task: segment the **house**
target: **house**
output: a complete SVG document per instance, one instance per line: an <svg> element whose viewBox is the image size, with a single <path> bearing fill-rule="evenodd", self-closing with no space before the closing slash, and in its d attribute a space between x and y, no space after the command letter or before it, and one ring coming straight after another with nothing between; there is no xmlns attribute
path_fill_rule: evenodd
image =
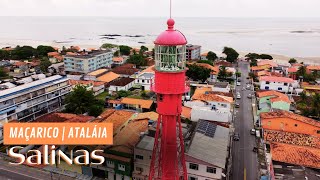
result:
<svg viewBox="0 0 320 180"><path fill-rule="evenodd" d="M269 65L270 68L278 67L278 64L272 60L257 59L257 65L260 66Z"/></svg>
<svg viewBox="0 0 320 180"><path fill-rule="evenodd" d="M86 87L88 91L89 90L92 90L95 96L96 96L102 93L103 91L104 93L105 87L105 82L97 81L93 81L77 80L69 80L69 83L73 88L77 86L77 85L81 85Z"/></svg>
<svg viewBox="0 0 320 180"><path fill-rule="evenodd" d="M186 46L186 60L198 60L200 59L201 47L202 46L189 44L187 45Z"/></svg>
<svg viewBox="0 0 320 180"><path fill-rule="evenodd" d="M150 91L151 89L151 85L153 81L154 83L154 79L155 75L154 73L143 72L139 74L135 77L135 84L139 86L143 90L145 90Z"/></svg>
<svg viewBox="0 0 320 180"><path fill-rule="evenodd" d="M233 67L232 63L229 62L225 60L218 60L214 62L214 65L219 67L223 66L226 67Z"/></svg>
<svg viewBox="0 0 320 180"><path fill-rule="evenodd" d="M206 53L202 53L200 56L200 60L209 60L207 58L208 52L204 52Z"/></svg>
<svg viewBox="0 0 320 180"><path fill-rule="evenodd" d="M131 78L123 77L122 78L118 78L109 83L109 94L113 94L121 90L127 91L131 88L133 87L135 79Z"/></svg>
<svg viewBox="0 0 320 180"><path fill-rule="evenodd" d="M103 75L98 77L97 80L100 81L107 83L107 85L111 82L121 77L120 76L120 75L117 74L112 72L109 72Z"/></svg>
<svg viewBox="0 0 320 180"><path fill-rule="evenodd" d="M218 92L222 92L229 93L231 89L230 84L227 82L213 82L215 83L210 83L210 85L213 85L212 90L213 91Z"/></svg>
<svg viewBox="0 0 320 180"><path fill-rule="evenodd" d="M104 67L108 67L110 68L112 63L113 53L111 50L100 50L98 51L88 52L81 54L68 54L64 56L64 59L65 71L69 73L75 73L86 74L88 73Z"/></svg>
<svg viewBox="0 0 320 180"><path fill-rule="evenodd" d="M263 127L263 137L269 148L272 159L274 161L297 165L318 169L320 168L320 122L303 116L292 113L287 111L279 110L279 111L263 113L260 114L262 129Z"/></svg>
<svg viewBox="0 0 320 180"><path fill-rule="evenodd" d="M304 92L308 95L314 95L316 93L320 93L320 85L316 84L311 84L307 82L301 82L300 85Z"/></svg>
<svg viewBox="0 0 320 180"><path fill-rule="evenodd" d="M120 75L122 77L129 77L139 72L139 71L134 64L124 64L120 66L118 66L112 69L112 73L113 72Z"/></svg>
<svg viewBox="0 0 320 180"><path fill-rule="evenodd" d="M219 109L217 110L224 109L231 110L231 105L233 102L233 98L217 94L210 93L207 91L203 91L203 89L209 89L207 88L199 88L199 91L198 88L197 88L193 96L192 95L192 100L199 100L205 102L207 102L209 107L210 106L213 109Z"/></svg>
<svg viewBox="0 0 320 180"><path fill-rule="evenodd" d="M138 99L132 98L128 98L128 97L126 98L122 98L121 100L121 104L122 104L124 109L131 109L139 112L143 112L150 111L151 107L152 109L153 101L151 100Z"/></svg>
<svg viewBox="0 0 320 180"><path fill-rule="evenodd" d="M195 65L200 66L207 69L211 70L210 75L210 76L207 80L210 82L216 82L218 75L219 71L220 71L218 66L211 66L210 64L204 63L195 63Z"/></svg>
<svg viewBox="0 0 320 180"><path fill-rule="evenodd" d="M308 74L315 73L320 74L320 66L318 65L308 65L310 66L306 66L306 71Z"/></svg>
<svg viewBox="0 0 320 180"><path fill-rule="evenodd" d="M212 107L211 106L206 104L202 106L196 105L194 104L190 107L192 107L191 114L191 118L190 120L194 122L197 122L202 119L206 119L207 121L218 122L227 124L231 123L232 118L232 114L229 110L225 109L212 109ZM189 104L185 104L185 106L189 107ZM194 102L193 100L192 102Z"/></svg>
<svg viewBox="0 0 320 180"><path fill-rule="evenodd" d="M270 70L270 66L268 65L262 65L260 66L252 66L251 68L251 72L255 74L256 75L258 75L259 72L264 71L268 72Z"/></svg>
<svg viewBox="0 0 320 180"><path fill-rule="evenodd" d="M292 78L294 80L298 80L297 73L298 69L295 67L291 67L287 69L287 76L288 78Z"/></svg>
<svg viewBox="0 0 320 180"><path fill-rule="evenodd" d="M257 94L258 106L257 114L259 114L262 112L268 112L274 110L282 110L289 111L290 109L291 101L287 95L277 91L273 91L273 90L271 91L262 91L255 93Z"/></svg>
<svg viewBox="0 0 320 180"><path fill-rule="evenodd" d="M121 57L113 57L112 62L113 60L113 65L123 65L126 61L126 59L125 58L120 56Z"/></svg>
<svg viewBox="0 0 320 180"><path fill-rule="evenodd" d="M92 80L97 81L98 79L98 77L100 77L105 74L108 73L108 69L102 68L103 69L99 69L86 74L85 76L84 74L84 80Z"/></svg>
<svg viewBox="0 0 320 180"><path fill-rule="evenodd" d="M260 89L263 90L274 90L287 93L293 91L293 83L295 82L293 79L284 77L270 76L263 76L259 78L260 84Z"/></svg>
<svg viewBox="0 0 320 180"><path fill-rule="evenodd" d="M228 150L230 139L230 129L212 122L200 120L197 125L191 140L187 142L186 153L186 164L188 175L188 179L196 179L200 180L215 179L224 179L224 175L226 168L227 161L228 155ZM211 130L214 129L214 131Z"/></svg>

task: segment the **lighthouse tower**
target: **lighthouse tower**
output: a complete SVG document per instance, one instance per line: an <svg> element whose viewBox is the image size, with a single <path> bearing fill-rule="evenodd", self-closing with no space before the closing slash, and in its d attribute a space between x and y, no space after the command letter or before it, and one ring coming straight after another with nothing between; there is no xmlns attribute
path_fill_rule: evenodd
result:
<svg viewBox="0 0 320 180"><path fill-rule="evenodd" d="M184 151L184 145L181 125L182 97L190 89L186 85L185 77L186 67L186 47L187 41L185 37L181 32L174 29L175 21L171 18L167 21L168 29L160 34L155 41L155 81L152 85L152 89L157 95L157 113L159 114L151 164L149 176L149 180L157 179L168 180L187 180L187 175Z"/></svg>

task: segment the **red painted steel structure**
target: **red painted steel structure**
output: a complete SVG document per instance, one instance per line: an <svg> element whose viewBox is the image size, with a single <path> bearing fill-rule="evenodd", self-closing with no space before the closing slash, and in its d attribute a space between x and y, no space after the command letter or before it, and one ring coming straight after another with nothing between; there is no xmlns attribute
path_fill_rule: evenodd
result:
<svg viewBox="0 0 320 180"><path fill-rule="evenodd" d="M149 175L149 180L161 179L164 180L187 180L187 174L184 151L184 145L181 125L182 97L190 88L186 86L185 75L185 53L187 41L184 35L180 32L174 29L174 20L170 18L167 22L169 29L161 33L155 41L155 59L156 63L155 68L155 81L151 87L154 92L157 93L157 111L159 115L154 145L152 158Z"/></svg>

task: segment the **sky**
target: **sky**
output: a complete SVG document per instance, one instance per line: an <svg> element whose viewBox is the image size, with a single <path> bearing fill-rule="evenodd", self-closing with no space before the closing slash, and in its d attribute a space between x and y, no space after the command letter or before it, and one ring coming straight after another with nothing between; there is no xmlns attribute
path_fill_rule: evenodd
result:
<svg viewBox="0 0 320 180"><path fill-rule="evenodd" d="M0 16L99 16L122 17L165 17L169 16L169 0L0 0ZM320 0L172 0L172 16L175 17L320 17L320 11L318 10L320 6Z"/></svg>

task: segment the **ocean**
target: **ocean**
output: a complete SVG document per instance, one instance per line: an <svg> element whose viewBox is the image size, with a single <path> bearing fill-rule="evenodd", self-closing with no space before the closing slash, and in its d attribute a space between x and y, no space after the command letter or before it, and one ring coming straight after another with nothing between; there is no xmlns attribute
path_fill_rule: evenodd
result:
<svg viewBox="0 0 320 180"><path fill-rule="evenodd" d="M232 47L238 51L245 52L267 53L285 55L291 57L320 57L320 18L215 18L174 18L176 22L175 28L184 33L189 43L201 45L203 51L210 50L216 51L219 54L224 46L228 46ZM42 44L61 47L63 46L78 45L85 48L90 47L98 47L104 43L124 44L135 47L143 45L151 47L157 35L166 29L166 18L126 18L104 17L0 17L1 26L0 31L0 47L20 45L30 45L35 46ZM103 36L112 34L120 36Z"/></svg>

